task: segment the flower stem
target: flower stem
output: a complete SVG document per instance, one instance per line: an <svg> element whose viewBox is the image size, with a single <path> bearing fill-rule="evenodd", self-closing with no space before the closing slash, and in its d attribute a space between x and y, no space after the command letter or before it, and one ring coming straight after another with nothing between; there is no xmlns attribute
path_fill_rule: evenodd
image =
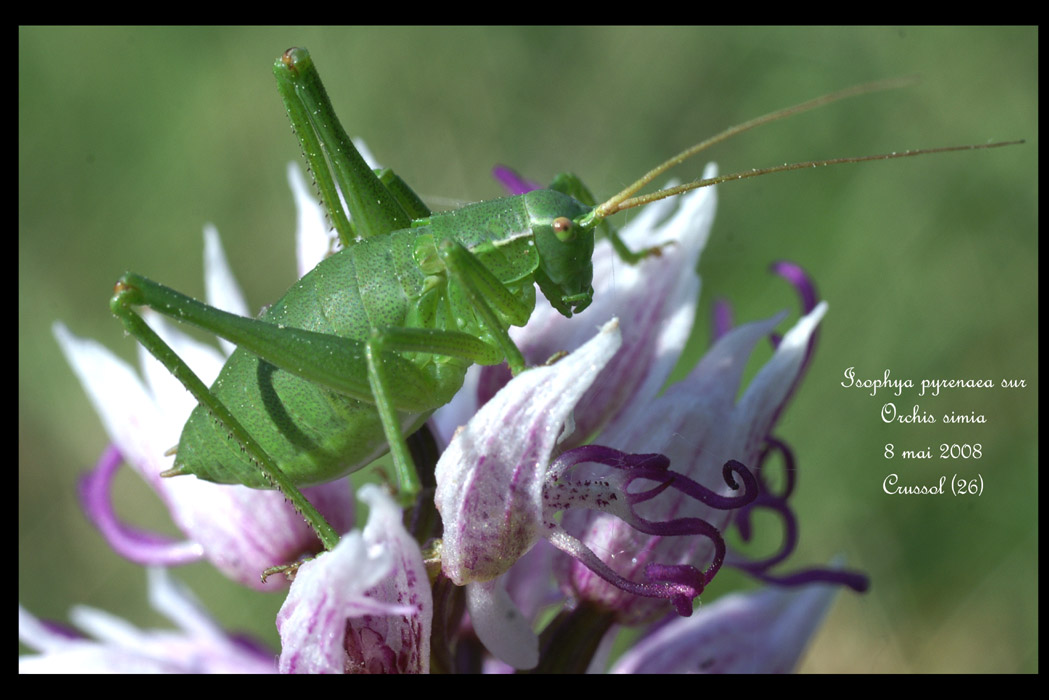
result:
<svg viewBox="0 0 1049 700"><path fill-rule="evenodd" d="M585 673L601 641L614 622L616 614L585 602L580 602L574 609L564 610L555 617L540 635L540 660L538 665L527 673Z"/></svg>

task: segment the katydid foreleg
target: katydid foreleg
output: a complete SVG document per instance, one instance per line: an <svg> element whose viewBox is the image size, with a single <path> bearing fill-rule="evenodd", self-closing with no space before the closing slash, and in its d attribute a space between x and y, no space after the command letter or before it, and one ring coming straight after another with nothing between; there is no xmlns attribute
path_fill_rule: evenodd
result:
<svg viewBox="0 0 1049 700"><path fill-rule="evenodd" d="M484 327L502 352L496 362L506 359L513 374L517 374L524 370L525 364L523 356L506 331L506 324L524 326L532 313L532 307L516 298L497 277L490 272L475 256L454 239L446 239L441 246L440 256L450 276L463 288L475 310L483 321ZM502 313L507 323L500 322L496 315L496 308Z"/></svg>

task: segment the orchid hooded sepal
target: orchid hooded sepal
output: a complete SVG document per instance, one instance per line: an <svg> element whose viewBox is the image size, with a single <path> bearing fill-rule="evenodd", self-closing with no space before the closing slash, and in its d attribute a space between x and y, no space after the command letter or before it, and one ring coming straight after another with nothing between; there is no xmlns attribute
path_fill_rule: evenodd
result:
<svg viewBox="0 0 1049 700"><path fill-rule="evenodd" d="M554 460L552 454L559 441L569 435L573 408L620 346L618 322L613 320L585 345L553 365L531 369L518 376L486 404L465 427L458 431L436 467L436 503L444 523L442 570L457 585L469 585L467 601L478 636L493 653L517 668L531 668L538 660L538 645L529 625L510 600L497 579L542 538L572 556L606 580L631 594L670 600L680 615L691 614L693 602L716 572L724 555L724 542L716 529L698 518L682 518L656 523L640 517L635 511L635 504L655 498L672 488L715 507L737 508L756 497L756 481L743 465L730 461L723 474L727 483L738 490L737 475L743 483L744 493L734 497L723 497L669 470L666 458L656 454L634 455L594 445L577 448ZM703 535L713 540L717 556L705 572L691 566L651 564L645 571L648 582L629 581L615 573L578 539L562 529L555 517L562 510L579 507L607 512L645 533L667 535ZM568 472L582 461L612 466L610 473L598 479L573 479ZM645 492L629 488L639 478L656 484Z"/></svg>

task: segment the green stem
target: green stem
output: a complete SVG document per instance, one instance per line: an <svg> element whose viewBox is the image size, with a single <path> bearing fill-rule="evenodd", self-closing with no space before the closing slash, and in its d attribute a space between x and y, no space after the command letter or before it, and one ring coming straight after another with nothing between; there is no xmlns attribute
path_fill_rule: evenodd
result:
<svg viewBox="0 0 1049 700"><path fill-rule="evenodd" d="M540 660L538 665L528 673L536 674L562 673L585 673L601 641L616 620L613 613L582 602L575 609L562 611L543 631L540 636Z"/></svg>

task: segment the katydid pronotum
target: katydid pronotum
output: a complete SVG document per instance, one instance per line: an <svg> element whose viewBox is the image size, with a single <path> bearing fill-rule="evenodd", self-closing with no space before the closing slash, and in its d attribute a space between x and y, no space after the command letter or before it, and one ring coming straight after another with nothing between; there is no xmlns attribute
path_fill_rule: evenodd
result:
<svg viewBox="0 0 1049 700"><path fill-rule="evenodd" d="M575 175L560 175L550 188L434 214L392 170L371 170L340 126L307 50L292 47L274 65L278 87L329 218L344 247L323 261L256 320L217 310L131 272L119 279L110 306L131 333L186 386L199 403L182 431L174 466L165 475L191 474L215 482L279 489L305 517L329 550L339 536L300 493L298 487L328 481L362 468L388 450L392 453L398 491L406 502L414 498L420 486L405 438L457 392L470 365L508 363L514 375L526 369L524 358L508 334L508 327L526 325L534 309L536 284L553 307L568 318L590 305L595 231L609 238L619 256L629 264L661 250L630 251L604 219L620 211L712 184L794 169L1008 145L1000 143L928 149L862 157L806 162L726 175L638 196L637 192L672 167L730 136L840 99L898 86L906 81L885 81L857 86L772 113L731 128L673 157L600 205ZM196 325L238 345L213 386L208 389L132 308L146 305L170 317Z"/></svg>

